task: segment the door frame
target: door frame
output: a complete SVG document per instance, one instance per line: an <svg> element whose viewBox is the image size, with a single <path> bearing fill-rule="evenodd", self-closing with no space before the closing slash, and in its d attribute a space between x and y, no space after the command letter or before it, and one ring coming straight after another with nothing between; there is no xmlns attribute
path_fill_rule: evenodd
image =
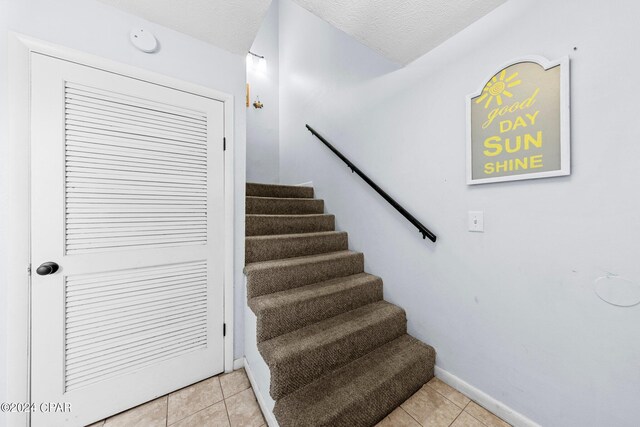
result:
<svg viewBox="0 0 640 427"><path fill-rule="evenodd" d="M30 58L33 53L38 53L166 87L224 102L224 132L227 147L224 157L224 198L225 202L224 217L224 285L223 314L227 332L223 339L225 372L233 371L234 329L234 155L234 99L233 95L97 56L39 40L13 32L8 33L8 75L9 79L8 96L9 107L8 122L9 133L8 146L8 225L7 243L9 248L7 262L7 301L12 301L7 306L7 368L7 398L9 402L31 402L30 342L31 334L30 215L30 177L31 173L30 140L30 77L31 73ZM30 418L28 413L8 413L7 417L8 425L29 425Z"/></svg>

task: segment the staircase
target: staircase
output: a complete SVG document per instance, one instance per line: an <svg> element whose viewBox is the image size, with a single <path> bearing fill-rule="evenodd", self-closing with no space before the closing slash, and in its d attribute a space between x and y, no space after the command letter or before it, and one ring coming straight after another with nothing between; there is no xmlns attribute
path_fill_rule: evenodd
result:
<svg viewBox="0 0 640 427"><path fill-rule="evenodd" d="M324 201L313 198L313 187L255 184L246 184L246 268L248 305L256 315L258 349L271 371L270 394L275 401L274 414L281 427L331 426L368 427L380 421L433 377L435 352L433 348L407 335L405 310L383 300L382 279L364 272L364 258L363 253L348 251L348 233L335 231L335 217L324 213Z"/></svg>

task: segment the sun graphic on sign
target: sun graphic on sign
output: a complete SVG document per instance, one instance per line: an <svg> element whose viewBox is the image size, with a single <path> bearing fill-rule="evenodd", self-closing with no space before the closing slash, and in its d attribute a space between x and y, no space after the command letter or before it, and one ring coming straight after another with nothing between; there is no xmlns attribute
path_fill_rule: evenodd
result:
<svg viewBox="0 0 640 427"><path fill-rule="evenodd" d="M514 80L518 77L518 72L515 72L508 77L506 75L507 70L503 69L500 74L493 77L485 86L482 95L475 101L478 105L486 99L485 108L489 108L494 99L499 107L503 104L503 97L512 98L513 94L507 90L518 85L523 81L519 80Z"/></svg>

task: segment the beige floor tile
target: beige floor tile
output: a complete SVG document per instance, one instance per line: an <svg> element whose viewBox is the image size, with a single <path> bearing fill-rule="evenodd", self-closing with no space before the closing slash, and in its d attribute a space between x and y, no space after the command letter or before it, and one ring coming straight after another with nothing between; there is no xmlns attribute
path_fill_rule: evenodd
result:
<svg viewBox="0 0 640 427"><path fill-rule="evenodd" d="M480 406L474 402L470 402L464 410L488 427L506 427L510 426L510 425L495 415L484 408Z"/></svg>
<svg viewBox="0 0 640 427"><path fill-rule="evenodd" d="M463 410L430 387L426 386L422 388L406 401L401 406L404 410L421 424L426 427L448 427L460 413Z"/></svg>
<svg viewBox="0 0 640 427"><path fill-rule="evenodd" d="M171 427L228 427L230 426L225 404L223 401L221 401L200 411L181 420L174 424L171 424Z"/></svg>
<svg viewBox="0 0 640 427"><path fill-rule="evenodd" d="M375 426L378 427L421 427L419 423L412 418L408 413L401 408L398 408L395 410Z"/></svg>
<svg viewBox="0 0 640 427"><path fill-rule="evenodd" d="M134 408L105 420L104 427L131 427L135 426L146 427L166 426L167 402L167 397L165 396Z"/></svg>
<svg viewBox="0 0 640 427"><path fill-rule="evenodd" d="M89 427L103 427L105 422L104 420L97 422L93 424L86 426Z"/></svg>
<svg viewBox="0 0 640 427"><path fill-rule="evenodd" d="M483 424L468 413L463 411L456 419L451 425L451 427L485 427Z"/></svg>
<svg viewBox="0 0 640 427"><path fill-rule="evenodd" d="M250 388L225 399L225 402L229 416L231 427L259 427L265 424L260 408L256 400L252 389Z"/></svg>
<svg viewBox="0 0 640 427"><path fill-rule="evenodd" d="M219 377L213 377L172 393L168 397L168 424L172 424L207 407L223 400Z"/></svg>
<svg viewBox="0 0 640 427"><path fill-rule="evenodd" d="M461 408L464 408L470 401L470 399L452 387L438 379L434 377L431 381L428 382L428 385Z"/></svg>
<svg viewBox="0 0 640 427"><path fill-rule="evenodd" d="M223 393L225 398L229 397L240 392L250 388L250 383L244 369L240 369L230 373L220 376L220 381Z"/></svg>

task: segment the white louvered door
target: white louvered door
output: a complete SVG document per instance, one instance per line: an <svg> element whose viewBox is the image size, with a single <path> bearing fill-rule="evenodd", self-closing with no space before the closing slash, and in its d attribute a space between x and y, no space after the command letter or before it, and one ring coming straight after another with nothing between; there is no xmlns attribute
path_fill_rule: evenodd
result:
<svg viewBox="0 0 640 427"><path fill-rule="evenodd" d="M70 403L72 412L33 412L33 426L83 425L96 421L223 371L224 159L224 102L38 54L32 54L31 146L32 168L32 337L31 378L33 403L51 402ZM38 265L55 261L61 268L51 275L36 275Z"/></svg>

